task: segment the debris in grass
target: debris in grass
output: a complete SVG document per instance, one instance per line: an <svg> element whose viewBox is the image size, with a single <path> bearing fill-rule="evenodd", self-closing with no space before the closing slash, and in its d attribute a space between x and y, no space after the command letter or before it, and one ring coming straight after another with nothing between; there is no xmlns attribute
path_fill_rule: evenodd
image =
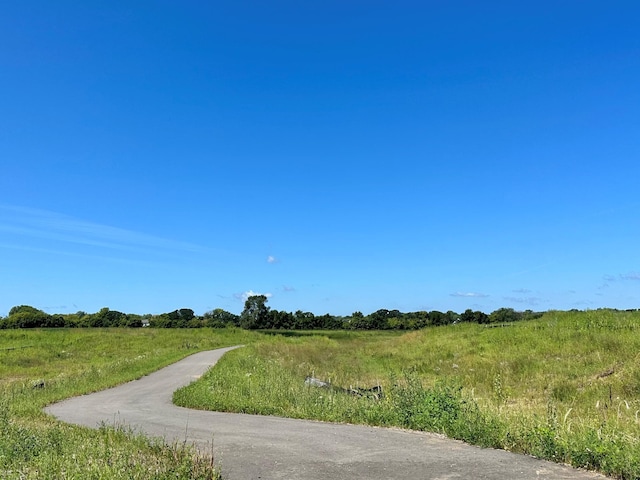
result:
<svg viewBox="0 0 640 480"><path fill-rule="evenodd" d="M615 373L615 369L611 368L613 369L608 370L597 375L597 378L603 378L611 375Z"/></svg>
<svg viewBox="0 0 640 480"><path fill-rule="evenodd" d="M381 385L376 385L370 388L351 387L347 388L340 387L311 376L307 376L305 380L306 385L320 388L324 388L334 392L343 393L359 397L370 398L370 399L379 400L383 397L383 390Z"/></svg>

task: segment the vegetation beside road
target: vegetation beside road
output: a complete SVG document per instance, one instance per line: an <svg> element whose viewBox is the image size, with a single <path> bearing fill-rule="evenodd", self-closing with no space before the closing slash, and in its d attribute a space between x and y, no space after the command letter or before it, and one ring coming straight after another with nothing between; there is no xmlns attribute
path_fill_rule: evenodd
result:
<svg viewBox="0 0 640 480"><path fill-rule="evenodd" d="M198 351L249 342L258 335L236 329L159 330L151 329L54 329L48 330L0 330L0 478L9 480L54 478L67 479L139 479L206 480L219 478L219 473L212 459L195 451L191 446L180 444L166 445L162 439L150 439L122 428L104 426L97 432L87 428L68 425L56 421L41 412L44 406L62 399L104 389L140 377Z"/></svg>
<svg viewBox="0 0 640 480"><path fill-rule="evenodd" d="M622 479L640 479L640 363L640 313L600 310L583 312L548 312L536 320L494 326L463 323L451 326L433 327L401 335L393 332L319 332L316 337L288 331L288 336L273 336L227 354L205 377L173 395L179 405L198 408L399 427L438 432L478 445L499 448L595 470ZM309 374L342 387L368 387L381 383L386 394L380 400L349 395L307 385L304 381Z"/></svg>
<svg viewBox="0 0 640 480"><path fill-rule="evenodd" d="M142 376L197 351L244 343L248 347L230 352L199 381L175 393L175 402L189 407L388 426L438 432L478 445L496 447L596 470L621 479L640 479L640 313L601 310L581 312L548 312L536 320L481 324L465 322L407 332L337 330L313 332L275 330L261 334L236 328L160 329L149 328L85 329L13 329L0 331L0 478L137 478L208 479L219 475L210 459L197 454L187 445L169 445L118 428L104 427L98 431L61 424L41 412L45 405L68 397L99 390ZM380 400L370 395L357 396L304 384L309 375L343 388L383 386L384 395Z"/></svg>

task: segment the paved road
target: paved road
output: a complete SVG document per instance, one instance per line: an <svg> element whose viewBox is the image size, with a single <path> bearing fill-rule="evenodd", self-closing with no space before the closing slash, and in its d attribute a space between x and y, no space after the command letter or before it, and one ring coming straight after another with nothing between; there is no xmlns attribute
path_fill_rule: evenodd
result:
<svg viewBox="0 0 640 480"><path fill-rule="evenodd" d="M517 480L541 479L554 480L585 479L605 479L602 476L499 450L477 448L431 434L392 429L334 424L274 417L199 411L176 407L171 402L173 391L199 377L230 348L195 354L141 379L104 391L70 399L47 407L45 411L67 422L96 428L101 422L127 424L150 435L165 437L167 441L186 440L210 453L212 443L216 459L226 480L280 479L295 480L350 480L361 478L370 480L411 479L447 480L456 479Z"/></svg>

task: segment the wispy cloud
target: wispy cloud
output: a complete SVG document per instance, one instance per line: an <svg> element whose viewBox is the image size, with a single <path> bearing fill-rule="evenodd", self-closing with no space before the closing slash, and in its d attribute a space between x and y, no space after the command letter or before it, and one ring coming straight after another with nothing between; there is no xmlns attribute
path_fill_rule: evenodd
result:
<svg viewBox="0 0 640 480"><path fill-rule="evenodd" d="M149 261L144 261L138 258L128 258L112 256L82 253L77 251L46 248L36 247L11 243L0 243L0 249L4 249L17 250L56 256L80 258L82 259L104 261L117 264L136 265L146 267L151 267L157 265L157 262Z"/></svg>
<svg viewBox="0 0 640 480"><path fill-rule="evenodd" d="M617 281L623 281L627 280L636 281L640 280L640 272L636 271L632 271L627 273L623 273L616 275L606 274L602 276L604 283L613 283Z"/></svg>
<svg viewBox="0 0 640 480"><path fill-rule="evenodd" d="M535 306L539 305L542 301L542 299L538 297L503 297L504 300L516 303L526 304L531 306Z"/></svg>
<svg viewBox="0 0 640 480"><path fill-rule="evenodd" d="M640 273L638 272L631 272L624 274L620 274L619 276L621 280L628 280L639 281L640 279Z"/></svg>
<svg viewBox="0 0 640 480"><path fill-rule="evenodd" d="M456 297L477 298L483 298L490 297L488 296L490 295L476 292L454 292L456 293L451 293L450 296Z"/></svg>
<svg viewBox="0 0 640 480"><path fill-rule="evenodd" d="M47 246L51 253L77 254L75 250L71 249L67 250L64 246L83 246L101 250L153 253L175 253L179 252L200 253L207 252L206 248L187 242L172 240L139 232L82 220L55 212L18 206L0 205L0 231L8 234L6 239L12 239L13 243L3 242L6 248L24 248L24 240L45 240L49 242L55 242L57 249L51 249Z"/></svg>
<svg viewBox="0 0 640 480"><path fill-rule="evenodd" d="M275 256L269 255L267 258L267 263L272 264L278 263L279 261Z"/></svg>
<svg viewBox="0 0 640 480"><path fill-rule="evenodd" d="M614 289L617 282L634 281L640 281L640 272L633 271L627 273L615 275L608 274L602 275L603 283L596 287L599 290L603 290L608 288L613 285Z"/></svg>
<svg viewBox="0 0 640 480"><path fill-rule="evenodd" d="M531 290L525 288L522 288L518 289L512 290L512 292L517 293L531 293Z"/></svg>
<svg viewBox="0 0 640 480"><path fill-rule="evenodd" d="M295 288L291 286L283 285L282 290L285 292L292 292L297 290Z"/></svg>

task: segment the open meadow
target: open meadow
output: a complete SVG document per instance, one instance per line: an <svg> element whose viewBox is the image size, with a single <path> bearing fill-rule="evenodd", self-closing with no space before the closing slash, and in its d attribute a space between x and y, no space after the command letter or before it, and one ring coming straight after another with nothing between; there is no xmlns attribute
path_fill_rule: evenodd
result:
<svg viewBox="0 0 640 480"><path fill-rule="evenodd" d="M0 330L0 478L4 479L174 479L218 479L219 474L213 460L197 454L189 445L166 445L162 439L149 439L122 428L102 427L98 431L64 424L42 413L43 406L65 398L100 390L140 377L198 351L247 342L258 335L236 329L213 330L209 329L173 330L157 329L51 329L47 330Z"/></svg>
<svg viewBox="0 0 640 480"><path fill-rule="evenodd" d="M476 445L500 448L599 471L621 479L640 479L640 313L602 310L582 312L548 312L541 319L500 325L457 324L401 334L382 332L318 332L318 336L300 335L272 336L227 354L205 377L174 394L176 404L198 408L399 427L438 432ZM309 375L343 388L383 385L384 397L377 400L369 395L357 396L304 384Z"/></svg>
<svg viewBox="0 0 640 480"><path fill-rule="evenodd" d="M640 312L548 312L540 319L499 325L459 324L407 332L336 331L255 333L237 329L65 329L0 331L0 478L117 478L200 479L219 478L213 459L199 456L187 445L164 445L161 439L147 439L121 428L93 430L61 424L42 413L43 406L67 397L95 391L142 376L197 351L244 343L246 347L230 352L200 380L176 392L173 399L179 405L197 408L398 427L438 432L476 445L500 448L596 470L620 479L640 479ZM308 375L342 388L383 386L382 397L365 393L359 397L337 389L318 388L304 382Z"/></svg>

